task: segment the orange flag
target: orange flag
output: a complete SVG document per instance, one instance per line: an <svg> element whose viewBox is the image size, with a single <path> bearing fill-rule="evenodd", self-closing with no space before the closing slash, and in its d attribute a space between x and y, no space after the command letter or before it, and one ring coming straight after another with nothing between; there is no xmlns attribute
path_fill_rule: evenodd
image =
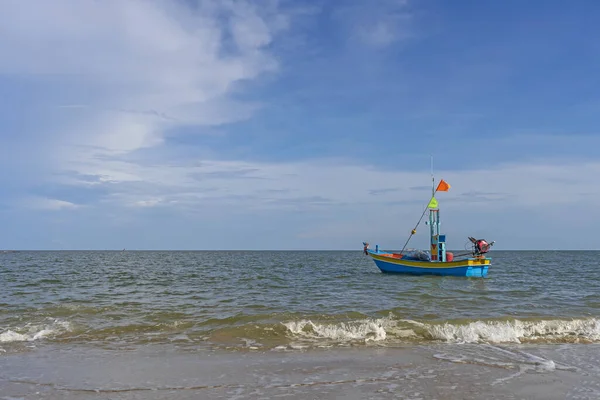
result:
<svg viewBox="0 0 600 400"><path fill-rule="evenodd" d="M442 179L439 183L437 187L436 192L439 191L448 191L451 186L446 182Z"/></svg>

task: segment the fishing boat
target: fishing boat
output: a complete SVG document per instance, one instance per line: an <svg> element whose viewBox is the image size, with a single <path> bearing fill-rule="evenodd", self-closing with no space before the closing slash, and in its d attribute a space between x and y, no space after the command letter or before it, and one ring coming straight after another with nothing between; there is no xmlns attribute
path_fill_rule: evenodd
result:
<svg viewBox="0 0 600 400"><path fill-rule="evenodd" d="M381 250L377 244L372 250L368 242L363 242L363 250L365 255L371 256L378 268L384 273L398 273L418 275L434 275L472 277L486 277L491 263L491 258L486 255L495 242L489 243L485 240L468 237L471 248L464 254L454 254L446 250L446 235L440 233L440 214L437 200L435 196L437 192L447 192L451 186L442 178L436 188L432 172L432 197L401 251L397 252ZM425 223L429 225L430 235L430 252L423 250L406 249L408 242L416 234L416 230L428 210L430 218Z"/></svg>

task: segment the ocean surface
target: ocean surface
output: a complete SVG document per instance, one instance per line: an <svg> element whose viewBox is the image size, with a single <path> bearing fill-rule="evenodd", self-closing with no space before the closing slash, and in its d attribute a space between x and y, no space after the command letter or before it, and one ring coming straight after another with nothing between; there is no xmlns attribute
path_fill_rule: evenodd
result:
<svg viewBox="0 0 600 400"><path fill-rule="evenodd" d="M383 274L359 251L178 251L91 251L17 252L0 254L0 399L35 398L92 398L105 392L105 398L273 398L458 398L585 398L600 398L600 252L588 251L492 251L493 263L487 279Z"/></svg>

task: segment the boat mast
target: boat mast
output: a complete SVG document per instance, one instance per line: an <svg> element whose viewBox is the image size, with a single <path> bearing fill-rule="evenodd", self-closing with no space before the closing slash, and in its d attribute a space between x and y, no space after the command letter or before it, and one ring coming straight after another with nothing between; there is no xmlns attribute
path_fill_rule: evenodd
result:
<svg viewBox="0 0 600 400"><path fill-rule="evenodd" d="M431 261L446 261L445 246L445 235L440 235L439 207L436 206L435 209L429 208L429 204L425 208L422 214L405 243L400 252L402 255L412 236L416 234L416 229L429 209L429 221L428 223L430 227L430 243ZM432 201L436 193L435 184L435 180L433 172L433 155L431 155L431 165L432 187Z"/></svg>
<svg viewBox="0 0 600 400"><path fill-rule="evenodd" d="M440 227L439 206L434 209L429 209L430 240L430 252L432 261L439 261L446 262L445 235L440 235ZM433 155L431 155L431 165L432 187L432 198L434 197L436 192L435 187L435 180L433 170Z"/></svg>
<svg viewBox="0 0 600 400"><path fill-rule="evenodd" d="M429 209L429 215L430 237L430 252L432 261L437 261L438 248L437 237L439 230L438 210ZM432 199L435 195L435 181L433 169L433 155L431 155L431 167L432 189Z"/></svg>

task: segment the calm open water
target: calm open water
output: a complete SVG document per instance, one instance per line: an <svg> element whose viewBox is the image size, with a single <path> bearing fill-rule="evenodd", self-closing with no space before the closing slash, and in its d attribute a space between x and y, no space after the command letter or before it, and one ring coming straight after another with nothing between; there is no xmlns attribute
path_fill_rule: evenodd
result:
<svg viewBox="0 0 600 400"><path fill-rule="evenodd" d="M370 258L359 252L135 252L84 251L80 252L21 252L0 254L0 366L12 365L0 377L0 395L3 381L11 395L40 396L55 392L39 392L41 383L25 372L49 357L55 360L35 376L47 376L48 371L75 362L64 354L95 354L94 359L113 358L107 355L126 352L134 357L166 350L173 361L183 354L211 354L223 363L256 354L262 366L271 365L276 354L312 354L317 359L331 353L343 358L357 350L367 358L380 351L383 365L393 365L393 349L419 349L434 369L439 363L481 365L523 373L527 364L535 370L564 371L595 382L600 339L600 252L514 252L492 251L493 263L487 278L426 277L382 274ZM17 374L22 382L19 390L13 387ZM56 381L43 384L57 391ZM545 357L541 351L561 351ZM38 385L31 392L26 390L27 384ZM469 398L468 393L462 392L455 398ZM103 387L110 387L109 379Z"/></svg>

